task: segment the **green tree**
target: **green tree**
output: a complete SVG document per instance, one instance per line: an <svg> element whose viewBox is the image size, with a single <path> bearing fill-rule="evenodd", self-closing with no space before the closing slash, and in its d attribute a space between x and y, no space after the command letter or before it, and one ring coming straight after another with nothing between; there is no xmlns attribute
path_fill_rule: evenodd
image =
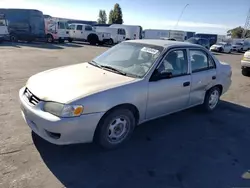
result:
<svg viewBox="0 0 250 188"><path fill-rule="evenodd" d="M119 4L117 2L114 6L112 17L113 19L113 23L116 24L123 24L123 17L122 10Z"/></svg>
<svg viewBox="0 0 250 188"><path fill-rule="evenodd" d="M112 24L113 24L114 21L113 16L113 12L115 11L111 10L110 9L109 16L109 22L107 23Z"/></svg>
<svg viewBox="0 0 250 188"><path fill-rule="evenodd" d="M240 38L244 37L242 38L246 37L246 38L250 37L250 30L247 30L246 34L244 35L246 36L241 36L243 35L244 27L243 29L240 25L239 27L237 27L227 31L228 34L231 34L231 37L234 38Z"/></svg>
<svg viewBox="0 0 250 188"><path fill-rule="evenodd" d="M107 16L105 10L100 10L99 12L99 16L98 21L97 19L98 24L106 24L107 20Z"/></svg>

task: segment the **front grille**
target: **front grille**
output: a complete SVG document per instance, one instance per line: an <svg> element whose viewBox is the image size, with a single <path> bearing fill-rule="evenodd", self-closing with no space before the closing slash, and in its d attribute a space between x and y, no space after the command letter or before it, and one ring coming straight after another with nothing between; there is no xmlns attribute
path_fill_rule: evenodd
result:
<svg viewBox="0 0 250 188"><path fill-rule="evenodd" d="M33 94L30 92L28 88L25 88L24 94L26 98L29 102L29 103L33 105L37 105L41 100Z"/></svg>

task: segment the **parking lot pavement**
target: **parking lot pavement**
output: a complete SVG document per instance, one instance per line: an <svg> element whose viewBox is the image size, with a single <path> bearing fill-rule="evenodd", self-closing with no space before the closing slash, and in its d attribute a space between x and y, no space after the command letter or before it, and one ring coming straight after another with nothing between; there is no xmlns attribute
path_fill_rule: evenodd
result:
<svg viewBox="0 0 250 188"><path fill-rule="evenodd" d="M230 63L233 69L233 82L229 92L222 97L222 101L218 109L213 114L205 114L194 108L143 124L136 129L131 141L122 148L114 151L103 151L93 144L85 144L66 146L58 146L50 144L30 132L30 130L21 117L18 100L18 91L25 83L28 77L36 73L50 68L88 61L108 48L102 47L96 47L83 44L70 44L56 45L42 44L43 48L38 44L6 44L0 46L0 154L0 187L17 188L23 187L32 188L59 188L63 187L78 188L134 187L155 188L214 188L245 187L250 186L250 152L249 148L250 136L250 124L249 120L250 108L250 78L241 75L240 60L243 54L215 54L219 59Z"/></svg>

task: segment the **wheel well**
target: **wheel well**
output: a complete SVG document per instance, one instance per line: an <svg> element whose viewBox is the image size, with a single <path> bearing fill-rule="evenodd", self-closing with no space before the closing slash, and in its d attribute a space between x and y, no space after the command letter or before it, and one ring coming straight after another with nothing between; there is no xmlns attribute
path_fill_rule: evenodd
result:
<svg viewBox="0 0 250 188"><path fill-rule="evenodd" d="M96 39L98 40L99 39L97 35L92 33L88 35L87 39L88 41L95 38Z"/></svg>
<svg viewBox="0 0 250 188"><path fill-rule="evenodd" d="M45 36L49 37L47 36L52 36L50 37L54 38L52 34L49 33Z"/></svg>
<svg viewBox="0 0 250 188"><path fill-rule="evenodd" d="M94 140L96 137L95 135L97 134L98 128L100 124L108 114L112 113L114 110L121 109L127 109L131 111L134 115L136 121L136 125L138 124L140 116L139 113L139 111L135 105L128 103L124 103L126 104L121 104L113 107L106 112L102 117L99 122L96 128L94 135Z"/></svg>
<svg viewBox="0 0 250 188"><path fill-rule="evenodd" d="M220 95L221 95L223 90L223 86L220 84L218 84L216 85L209 89L209 90L215 87L218 87L220 90Z"/></svg>

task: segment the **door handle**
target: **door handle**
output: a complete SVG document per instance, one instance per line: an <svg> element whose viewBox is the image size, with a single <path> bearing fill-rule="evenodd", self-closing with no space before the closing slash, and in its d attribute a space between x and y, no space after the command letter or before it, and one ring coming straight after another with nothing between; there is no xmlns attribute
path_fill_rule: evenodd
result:
<svg viewBox="0 0 250 188"><path fill-rule="evenodd" d="M216 76L212 76L212 79L215 80L216 78Z"/></svg>
<svg viewBox="0 0 250 188"><path fill-rule="evenodd" d="M183 85L185 87L189 86L190 84L189 80L188 82L184 82Z"/></svg>

